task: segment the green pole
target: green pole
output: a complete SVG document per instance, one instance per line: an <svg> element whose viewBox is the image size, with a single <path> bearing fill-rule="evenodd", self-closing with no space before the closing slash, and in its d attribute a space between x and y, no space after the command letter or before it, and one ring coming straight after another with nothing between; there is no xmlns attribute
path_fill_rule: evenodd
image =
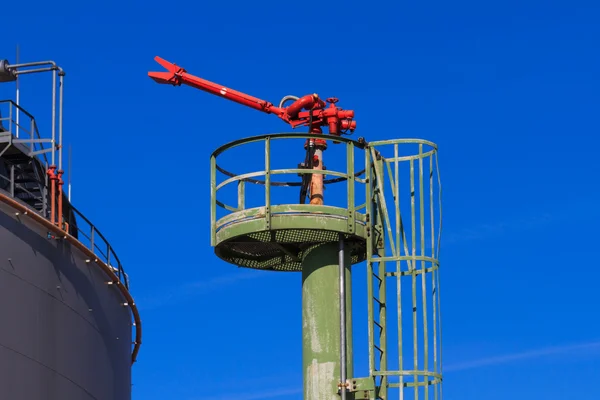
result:
<svg viewBox="0 0 600 400"><path fill-rule="evenodd" d="M341 339L340 290L339 245L336 241L319 245L306 254L302 262L302 300L304 400L340 400L339 388L341 373ZM346 249L344 253L345 269L346 329L346 375L348 379L353 377L352 351L351 288L350 255ZM353 400L352 393L346 393L346 400Z"/></svg>

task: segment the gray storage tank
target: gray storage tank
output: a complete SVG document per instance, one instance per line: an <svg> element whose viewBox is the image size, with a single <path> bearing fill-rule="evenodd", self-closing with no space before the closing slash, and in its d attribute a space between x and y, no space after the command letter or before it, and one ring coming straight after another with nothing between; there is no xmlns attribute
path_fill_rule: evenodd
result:
<svg viewBox="0 0 600 400"><path fill-rule="evenodd" d="M0 82L10 82L27 73L48 72L52 74L53 86L52 126L49 133L40 134L35 118L12 100L0 100L0 391L2 399L54 400L126 400L131 398L131 368L141 344L141 326L137 308L129 292L128 278L116 254L106 239L92 223L69 203L69 197L63 192L62 147L62 81L65 73L54 62L45 62L10 65L7 61L0 61Z"/></svg>

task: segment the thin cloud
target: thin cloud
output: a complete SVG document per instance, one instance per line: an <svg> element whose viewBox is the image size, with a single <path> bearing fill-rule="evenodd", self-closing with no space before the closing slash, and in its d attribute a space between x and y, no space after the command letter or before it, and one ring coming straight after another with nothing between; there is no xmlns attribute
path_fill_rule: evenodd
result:
<svg viewBox="0 0 600 400"><path fill-rule="evenodd" d="M550 347L534 350L503 355L491 357L485 357L480 359L453 364L443 367L444 372L450 372L459 371L494 365L502 364L517 361L537 358L547 356L572 352L580 350L587 350L600 349L600 341Z"/></svg>
<svg viewBox="0 0 600 400"><path fill-rule="evenodd" d="M166 293L162 293L158 295L147 296L137 301L141 310L147 310L173 304L182 301L187 298L208 292L226 286L233 285L239 282L247 280L261 277L261 271L251 270L246 270L234 273L215 277L200 281L188 282L172 288Z"/></svg>
<svg viewBox="0 0 600 400"><path fill-rule="evenodd" d="M245 270L245 271L232 274L224 275L211 278L206 280L198 281L187 283L183 285L186 289L191 289L195 290L212 288L216 286L220 287L236 283L240 281L245 280L261 277L261 271L251 270Z"/></svg>

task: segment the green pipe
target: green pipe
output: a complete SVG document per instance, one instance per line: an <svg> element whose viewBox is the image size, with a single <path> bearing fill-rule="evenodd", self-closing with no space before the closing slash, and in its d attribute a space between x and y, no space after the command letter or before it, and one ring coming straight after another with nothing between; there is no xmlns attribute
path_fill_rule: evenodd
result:
<svg viewBox="0 0 600 400"><path fill-rule="evenodd" d="M341 373L341 357L340 274L338 260L339 243L335 242L318 245L305 255L302 262L302 300L304 400L340 400L339 388ZM346 370L348 379L353 377L352 349L351 286L350 255L346 249L344 253L345 266L346 328L346 357L347 361ZM347 392L346 399L353 400L352 394Z"/></svg>

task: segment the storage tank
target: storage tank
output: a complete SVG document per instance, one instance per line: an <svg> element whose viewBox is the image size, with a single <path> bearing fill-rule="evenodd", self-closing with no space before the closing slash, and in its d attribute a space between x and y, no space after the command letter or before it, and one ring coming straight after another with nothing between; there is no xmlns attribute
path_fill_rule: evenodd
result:
<svg viewBox="0 0 600 400"><path fill-rule="evenodd" d="M62 163L62 104L64 71L53 62L43 62L11 65L6 61L0 61L0 77L3 87L29 73L47 73L52 76L52 127L46 130L39 129L34 116L19 104L18 85L15 100L0 100L0 322L0 390L4 399L52 400L93 399L127 400L131 398L131 368L141 344L141 324L136 306L129 292L129 281L114 249L98 228L70 203L68 194L64 193L64 173Z"/></svg>

